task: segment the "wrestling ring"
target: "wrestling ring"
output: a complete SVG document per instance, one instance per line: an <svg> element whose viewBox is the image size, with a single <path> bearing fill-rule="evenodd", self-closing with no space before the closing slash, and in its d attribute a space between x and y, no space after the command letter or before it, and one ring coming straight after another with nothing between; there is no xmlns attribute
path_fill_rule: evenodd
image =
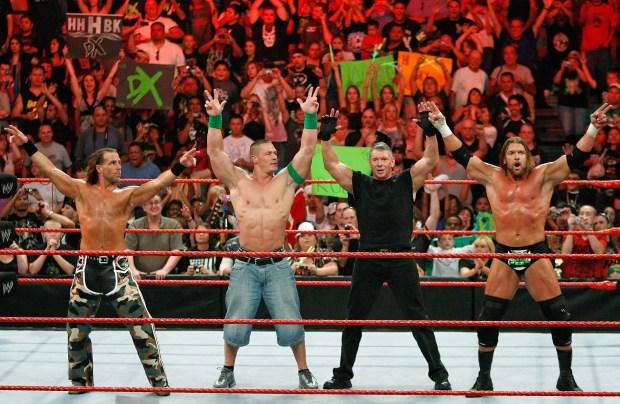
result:
<svg viewBox="0 0 620 404"><path fill-rule="evenodd" d="M580 318L570 322L530 321L501 321L491 322L451 320L410 321L400 320L369 320L359 321L318 319L286 320L269 319L173 318L130 319L116 318L85 318L79 322L100 324L149 322L157 325L159 343L171 388L150 388L125 330L96 329L91 335L97 371L96 385L91 387L70 386L66 376L67 356L65 330L4 328L5 323L62 323L68 320L63 317L28 317L0 316L0 394L3 402L40 403L61 403L87 400L91 403L191 403L214 399L226 403L267 403L295 401L301 403L401 403L414 395L419 402L440 403L465 399L478 372L476 335L471 328L478 325L531 328L568 325L575 327L573 372L583 392L558 392L554 388L558 372L554 349L548 332L501 332L492 374L496 391L476 392L485 403L535 402L544 403L612 403L620 396L620 384L617 380L620 367L620 321L590 321ZM231 389L208 388L217 377L223 359L221 330L188 330L168 329L166 325L219 325L229 323L239 323L271 326L275 324L302 324L306 326L306 347L309 366L321 385L332 376L332 368L337 366L340 353L340 329L346 325L365 325L351 390L301 390L296 387L296 367L290 350L277 347L273 331L254 331L250 345L241 349L235 369L238 387ZM427 365L410 333L378 330L387 327L408 327L420 325L434 326L440 352L454 390L450 391L435 391L426 375ZM256 257L285 256L289 257L344 256L359 258L379 257L387 259L397 257L435 258L446 257L491 258L498 254L368 253L273 252L251 254ZM137 281L141 285L227 285L227 280L190 279L144 280ZM199 252L127 251L125 255L243 256L244 253L215 251ZM117 251L75 251L15 250L14 254L114 255ZM608 291L618 290L617 282L608 280L597 282L561 282L561 287L584 287ZM421 287L483 287L485 282L461 282L421 281ZM329 286L346 290L350 281L297 281L298 287ZM39 278L20 278L18 283L71 283L71 279ZM571 254L519 254L520 258L567 259ZM620 254L591 254L578 257L589 259L620 259ZM492 234L488 231L449 231L458 234ZM315 326L334 328L339 332L313 331ZM444 332L443 327L463 327L466 331ZM67 391L89 391L89 395L69 396ZM152 392L172 392L170 397L156 397ZM605 230L608 235L620 235L620 228ZM594 232L548 232L556 234L590 234ZM578 332L581 327L595 328L596 332ZM192 231L222 234L219 229ZM605 181L601 186L619 186L614 181ZM318 230L309 233L344 233ZM155 230L155 232L175 232L175 230ZM46 304L26 301L22 304ZM16 228L17 232L34 230Z"/></svg>

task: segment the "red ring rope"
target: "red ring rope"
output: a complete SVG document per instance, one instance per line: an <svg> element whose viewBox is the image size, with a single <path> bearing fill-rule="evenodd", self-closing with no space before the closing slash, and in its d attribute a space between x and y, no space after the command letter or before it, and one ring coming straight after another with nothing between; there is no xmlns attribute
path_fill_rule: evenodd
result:
<svg viewBox="0 0 620 404"><path fill-rule="evenodd" d="M162 388L142 387L106 386L56 386L34 385L0 385L0 390L19 391L68 391L146 393L166 392L173 393L187 393L256 394L323 395L383 395L387 396L406 395L433 396L471 396L473 391L463 390L440 391L434 390L397 390L393 389L383 390L362 389L348 390L336 390L284 389L246 388L194 388L172 387ZM475 391L476 396L540 396L544 397L555 396L606 397L620 397L620 391L571 391L567 392L557 391L497 391Z"/></svg>
<svg viewBox="0 0 620 404"><path fill-rule="evenodd" d="M384 327L388 326L411 327L427 326L434 327L466 327L483 326L516 327L584 327L616 328L620 327L620 321L508 321L450 320L353 320L297 319L207 319L185 318L85 318L77 317L73 318L63 317L17 317L0 317L0 323L92 323L113 324L118 323L141 324L147 323L180 325L187 324L198 325L242 324L263 325L296 325L319 326L323 325L330 326L369 326Z"/></svg>
<svg viewBox="0 0 620 404"><path fill-rule="evenodd" d="M620 180L566 180L561 182L562 185L590 185L605 188L620 188ZM474 180L426 180L424 184L478 184L478 181ZM188 183L209 184L213 183L218 184L221 182L216 179L175 179L174 183ZM47 178L18 178L18 182L23 183L27 183L36 182L45 184L49 184L50 180ZM304 181L307 184L333 184L338 183L334 180L329 180L312 179ZM151 179L121 179L120 183L143 183L151 181Z"/></svg>
<svg viewBox="0 0 620 404"><path fill-rule="evenodd" d="M267 252L248 252L208 251L160 251L112 250L16 250L10 252L16 255L70 255L115 256L119 255L126 256L164 256L215 257L245 257L249 255L253 257L340 257L367 258L511 258L509 257L540 259L548 258L553 259L601 259L605 260L620 259L620 253L614 254L563 254L541 253L505 254L491 253L426 253L404 252L303 252L291 251L277 252L273 251Z"/></svg>

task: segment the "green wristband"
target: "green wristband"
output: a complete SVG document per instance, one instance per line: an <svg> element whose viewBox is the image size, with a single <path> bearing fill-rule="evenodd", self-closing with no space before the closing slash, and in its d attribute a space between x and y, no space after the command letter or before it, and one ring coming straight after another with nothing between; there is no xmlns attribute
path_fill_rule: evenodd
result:
<svg viewBox="0 0 620 404"><path fill-rule="evenodd" d="M305 113L304 122L304 129L317 129L318 125L317 114L313 114Z"/></svg>
<svg viewBox="0 0 620 404"><path fill-rule="evenodd" d="M208 127L210 128L221 129L222 127L222 117L221 115L217 115L215 116L209 116L208 123Z"/></svg>

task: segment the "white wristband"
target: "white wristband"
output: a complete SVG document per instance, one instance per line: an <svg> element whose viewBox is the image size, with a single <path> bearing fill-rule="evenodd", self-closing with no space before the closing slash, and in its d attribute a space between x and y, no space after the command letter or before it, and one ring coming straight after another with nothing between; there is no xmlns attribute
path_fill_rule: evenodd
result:
<svg viewBox="0 0 620 404"><path fill-rule="evenodd" d="M440 133L441 134L442 138L446 138L453 134L453 133L449 127L446 123L444 123L438 127L436 125L436 128Z"/></svg>
<svg viewBox="0 0 620 404"><path fill-rule="evenodd" d="M590 123L588 128L586 132L588 135L594 138L596 138L599 129L594 126L594 125Z"/></svg>

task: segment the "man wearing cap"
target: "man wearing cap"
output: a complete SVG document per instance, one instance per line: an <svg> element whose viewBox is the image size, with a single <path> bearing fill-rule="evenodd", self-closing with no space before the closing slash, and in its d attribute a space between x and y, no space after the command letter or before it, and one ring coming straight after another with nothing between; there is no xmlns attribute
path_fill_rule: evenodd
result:
<svg viewBox="0 0 620 404"><path fill-rule="evenodd" d="M408 170L395 175L393 169L395 163L391 148L383 142L375 143L371 148L369 162L372 173L371 177L353 170L340 161L327 136L321 138L324 165L331 175L347 192L352 193L356 204L360 234L359 251L383 253L411 251L411 235L413 230L414 208L414 195L438 162L438 145L434 130L431 126L423 129L426 136L426 147L423 157ZM353 269L353 280L347 306L347 320L366 320L369 315L384 282L388 283L405 318L409 320L428 320L423 303L419 283L419 276L412 258L377 258L357 259ZM340 365L333 369L333 377L324 384L323 389L347 389L352 387L353 369L362 335L362 328L358 326L346 326L343 332ZM412 332L428 365L428 377L434 381L434 390L451 390L448 373L442 363L432 327L413 327ZM425 106L420 103L419 112L424 116ZM321 134L323 134L325 123L321 123Z"/></svg>
<svg viewBox="0 0 620 404"><path fill-rule="evenodd" d="M222 110L226 101L220 102L219 90L215 89L213 97L206 91L206 110L209 115L208 152L214 173L230 191L231 200L236 212L240 231L240 250L250 255L236 258L230 277L230 282L226 296L226 319L245 319L254 317L260 303L263 299L273 319L301 319L299 299L291 266L281 255L273 257L253 256L253 252L284 252L283 245L286 236L285 229L291 208L298 188L310 173L310 168L316 145L318 103L317 99L318 89L311 88L305 101L297 100L305 114L304 130L302 134L300 150L286 168L274 175L278 167L278 154L272 142L264 140L257 140L250 149L250 156L254 166L251 175L234 165L223 149L222 126ZM252 326L243 324L224 324L224 365L213 387L226 388L235 387L234 367L239 348L248 345ZM291 346L298 368L299 387L305 389L318 389L318 383L308 368L306 359L304 327L300 325L275 325L279 346ZM252 7L261 3L257 0Z"/></svg>
<svg viewBox="0 0 620 404"><path fill-rule="evenodd" d="M132 276L126 256L122 255L125 248L124 232L126 224L135 207L148 201L172 183L186 168L195 166L195 149L188 151L175 164L156 179L135 187L118 188L121 174L121 159L116 149L106 148L98 150L89 157L86 180L73 179L53 165L18 128L9 125L6 129L14 143L23 147L32 160L63 194L75 200L80 216L82 235L81 249L87 250L107 251L109 255L83 255L79 257L70 294L67 329L68 339L69 378L74 386L94 386L92 344L89 335L93 327L87 323L80 323L80 319L95 316L103 295L108 298L121 317L150 318L138 286ZM143 324L127 324L149 382L154 387L169 387L152 323ZM157 395L170 395L165 390Z"/></svg>
<svg viewBox="0 0 620 404"><path fill-rule="evenodd" d="M312 190L312 184L307 184L309 185L305 185L303 190L305 199L306 208L306 212L305 219L310 222L318 229L326 229L329 223L326 219L325 211L325 207L322 201L322 197L317 195L313 195Z"/></svg>

